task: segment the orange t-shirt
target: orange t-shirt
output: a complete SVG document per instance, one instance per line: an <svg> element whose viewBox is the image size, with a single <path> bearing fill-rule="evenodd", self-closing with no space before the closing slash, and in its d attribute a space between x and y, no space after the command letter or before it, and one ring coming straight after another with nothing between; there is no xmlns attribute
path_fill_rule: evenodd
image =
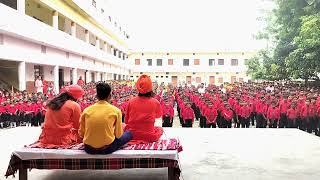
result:
<svg viewBox="0 0 320 180"><path fill-rule="evenodd" d="M77 143L81 142L78 133L80 116L81 112L80 105L73 101L67 100L60 110L56 111L52 110L48 108L46 113L45 120L43 126L42 132L37 143L33 144L32 147L49 148L66 148Z"/></svg>
<svg viewBox="0 0 320 180"><path fill-rule="evenodd" d="M154 124L156 118L160 118L162 115L162 110L159 101L153 98L145 97L139 97L139 96L132 99L128 102L127 109L125 117L125 121L126 125L125 130L128 130L132 132L133 136L131 143L135 143L154 142L158 140L161 136L164 130L160 127L155 127Z"/></svg>

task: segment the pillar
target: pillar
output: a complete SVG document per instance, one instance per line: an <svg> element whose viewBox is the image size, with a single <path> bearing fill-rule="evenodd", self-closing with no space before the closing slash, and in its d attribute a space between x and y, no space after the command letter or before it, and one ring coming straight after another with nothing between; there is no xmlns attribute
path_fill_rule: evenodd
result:
<svg viewBox="0 0 320 180"><path fill-rule="evenodd" d="M84 83L88 83L92 81L91 80L90 71L86 71L85 74L86 82Z"/></svg>
<svg viewBox="0 0 320 180"><path fill-rule="evenodd" d="M95 77L95 82L96 82L100 81L100 77L101 77L99 72L96 72Z"/></svg>
<svg viewBox="0 0 320 180"><path fill-rule="evenodd" d="M106 42L103 42L102 50L106 52L107 52L107 46L108 46Z"/></svg>
<svg viewBox="0 0 320 180"><path fill-rule="evenodd" d="M54 90L57 95L59 92L59 66L57 65L55 65L53 69L54 75Z"/></svg>
<svg viewBox="0 0 320 180"><path fill-rule="evenodd" d="M24 14L25 14L25 0L17 0L17 9L19 13Z"/></svg>
<svg viewBox="0 0 320 180"><path fill-rule="evenodd" d="M19 86L19 90L22 91L26 90L26 68L25 61L21 62L20 61L18 68L18 72Z"/></svg>
<svg viewBox="0 0 320 180"><path fill-rule="evenodd" d="M75 22L71 22L71 35L75 37L76 37L76 23Z"/></svg>
<svg viewBox="0 0 320 180"><path fill-rule="evenodd" d="M73 84L77 84L78 77L77 74L77 68L73 68L72 71L72 77L73 79L72 80Z"/></svg>
<svg viewBox="0 0 320 180"><path fill-rule="evenodd" d="M59 29L58 13L57 11L53 11L52 18L53 25L52 25L55 29Z"/></svg>
<svg viewBox="0 0 320 180"><path fill-rule="evenodd" d="M96 48L99 49L100 49L100 41L98 37L96 37Z"/></svg>
<svg viewBox="0 0 320 180"><path fill-rule="evenodd" d="M111 45L110 50L111 54L113 55L114 51L113 53L114 49Z"/></svg>
<svg viewBox="0 0 320 180"><path fill-rule="evenodd" d="M85 30L85 41L86 43L90 43L89 36L89 31L87 30Z"/></svg>

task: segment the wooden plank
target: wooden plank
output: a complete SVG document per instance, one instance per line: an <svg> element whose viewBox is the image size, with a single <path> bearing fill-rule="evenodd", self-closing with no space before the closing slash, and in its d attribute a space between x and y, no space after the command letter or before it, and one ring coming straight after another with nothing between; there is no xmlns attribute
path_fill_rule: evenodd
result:
<svg viewBox="0 0 320 180"><path fill-rule="evenodd" d="M175 174L174 171L175 173L174 167L168 167L168 180L175 180Z"/></svg>
<svg viewBox="0 0 320 180"><path fill-rule="evenodd" d="M27 168L24 168L22 164L19 169L19 180L27 180L28 179L27 176L28 176L27 173Z"/></svg>

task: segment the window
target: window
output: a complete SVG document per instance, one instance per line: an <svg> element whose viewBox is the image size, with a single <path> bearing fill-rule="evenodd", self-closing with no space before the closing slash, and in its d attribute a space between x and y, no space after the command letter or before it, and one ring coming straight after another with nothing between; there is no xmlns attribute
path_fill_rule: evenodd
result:
<svg viewBox="0 0 320 180"><path fill-rule="evenodd" d="M215 64L215 60L213 59L209 59L209 66L214 66Z"/></svg>
<svg viewBox="0 0 320 180"><path fill-rule="evenodd" d="M135 65L140 65L140 59L135 59Z"/></svg>
<svg viewBox="0 0 320 180"><path fill-rule="evenodd" d="M157 59L157 66L162 66L162 59Z"/></svg>
<svg viewBox="0 0 320 180"><path fill-rule="evenodd" d="M143 72L140 72L140 74L143 74Z"/></svg>
<svg viewBox="0 0 320 180"><path fill-rule="evenodd" d="M218 82L219 83L223 83L223 77L219 77Z"/></svg>
<svg viewBox="0 0 320 180"><path fill-rule="evenodd" d="M218 59L218 65L224 65L224 59Z"/></svg>
<svg viewBox="0 0 320 180"><path fill-rule="evenodd" d="M167 76L169 73L170 72L166 72Z"/></svg>
<svg viewBox="0 0 320 180"><path fill-rule="evenodd" d="M156 76L157 79L159 76Z"/></svg>
<svg viewBox="0 0 320 180"><path fill-rule="evenodd" d="M152 59L147 59L148 66L152 66Z"/></svg>
<svg viewBox="0 0 320 180"><path fill-rule="evenodd" d="M112 20L110 15L109 18L110 23Z"/></svg>
<svg viewBox="0 0 320 180"><path fill-rule="evenodd" d="M165 77L168 78L168 76Z"/></svg>
<svg viewBox="0 0 320 180"><path fill-rule="evenodd" d="M44 79L43 74L44 76L43 67L44 66L36 65L34 67L34 78L36 79L39 77L37 76L42 76L43 80Z"/></svg>
<svg viewBox="0 0 320 180"><path fill-rule="evenodd" d="M160 77L163 78L163 76Z"/></svg>
<svg viewBox="0 0 320 180"><path fill-rule="evenodd" d="M66 52L66 58L69 59L70 55L70 53L68 52Z"/></svg>
<svg viewBox="0 0 320 180"><path fill-rule="evenodd" d="M3 38L4 40L3 35L4 34L0 34L0 45L3 45L3 40L4 42Z"/></svg>
<svg viewBox="0 0 320 180"><path fill-rule="evenodd" d="M115 48L113 51L114 56L116 56L116 54L117 50Z"/></svg>
<svg viewBox="0 0 320 180"><path fill-rule="evenodd" d="M238 66L238 59L231 59L231 66Z"/></svg>
<svg viewBox="0 0 320 180"><path fill-rule="evenodd" d="M96 1L94 0L92 0L92 4L96 9Z"/></svg>
<svg viewBox="0 0 320 180"><path fill-rule="evenodd" d="M194 59L194 65L200 65L200 59Z"/></svg>
<svg viewBox="0 0 320 180"><path fill-rule="evenodd" d="M183 59L183 66L189 66L189 59Z"/></svg>
<svg viewBox="0 0 320 180"><path fill-rule="evenodd" d="M104 13L104 9L101 9L101 13L103 14Z"/></svg>
<svg viewBox="0 0 320 180"><path fill-rule="evenodd" d="M173 65L173 59L168 59L168 65Z"/></svg>

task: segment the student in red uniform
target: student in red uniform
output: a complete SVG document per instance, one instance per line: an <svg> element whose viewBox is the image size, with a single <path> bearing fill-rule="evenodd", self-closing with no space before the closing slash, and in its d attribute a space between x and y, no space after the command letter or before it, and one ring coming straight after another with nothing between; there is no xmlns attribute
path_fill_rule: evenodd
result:
<svg viewBox="0 0 320 180"><path fill-rule="evenodd" d="M300 124L299 129L305 131L306 131L308 122L308 107L309 103L307 100L304 104L303 100L299 102L300 106L299 111L300 120Z"/></svg>
<svg viewBox="0 0 320 180"><path fill-rule="evenodd" d="M182 116L184 123L184 127L188 127L186 128L192 127L193 121L194 121L194 117L195 117L193 109L191 107L192 103L191 105L191 102L187 102L186 105L185 110L184 108Z"/></svg>
<svg viewBox="0 0 320 180"><path fill-rule="evenodd" d="M256 109L257 116L256 121L256 128L265 128L266 126L266 119L265 114L267 111L267 106L265 102L265 98L263 97L261 97L260 100L260 102L257 102Z"/></svg>
<svg viewBox="0 0 320 180"><path fill-rule="evenodd" d="M207 108L206 106L204 114L206 121L206 128L216 128L216 124L217 116L217 114L218 116L217 111L215 107L214 108L212 102L208 101L207 104Z"/></svg>
<svg viewBox="0 0 320 180"><path fill-rule="evenodd" d="M288 126L287 113L287 109L289 108L290 102L288 100L287 96L285 96L284 95L283 100L280 101L279 105L280 111L280 115L279 128L286 128Z"/></svg>
<svg viewBox="0 0 320 180"><path fill-rule="evenodd" d="M137 97L132 98L128 103L125 118L126 127L125 125L125 131L129 131L132 132L133 137L130 142L131 144L140 143L147 143L154 142L158 141L163 133L162 127L155 127L154 124L156 118L160 118L162 115L162 110L159 101L158 101L152 97L152 82L149 76L145 75L141 75L136 84L136 87L139 93Z"/></svg>
<svg viewBox="0 0 320 180"><path fill-rule="evenodd" d="M295 103L291 103L291 104L288 110L287 110L288 126L290 128L297 128L297 117L298 111L297 113L296 105Z"/></svg>
<svg viewBox="0 0 320 180"><path fill-rule="evenodd" d="M311 99L311 101L309 98L308 102L308 106L307 108L308 110L307 121L308 119L307 124L307 131L308 133L312 133L315 129L315 123L316 109L315 100Z"/></svg>
<svg viewBox="0 0 320 180"><path fill-rule="evenodd" d="M172 127L173 123L174 110L172 105L170 103L168 99L166 99L162 107L162 113L163 111L162 118L162 127Z"/></svg>
<svg viewBox="0 0 320 180"><path fill-rule="evenodd" d="M229 104L227 103L226 102L224 107L223 107L221 111L221 115L222 119L221 118L222 123L222 127L225 128L231 128L232 124L233 112Z"/></svg>
<svg viewBox="0 0 320 180"><path fill-rule="evenodd" d="M269 121L269 128L277 128L279 122L280 116L280 111L278 107L276 107L277 102L273 101L270 108L268 108L267 114L267 118Z"/></svg>
<svg viewBox="0 0 320 180"><path fill-rule="evenodd" d="M247 102L243 102L243 106L241 106L240 110L241 124L241 128L249 128L250 124L250 119L251 111L250 107Z"/></svg>

